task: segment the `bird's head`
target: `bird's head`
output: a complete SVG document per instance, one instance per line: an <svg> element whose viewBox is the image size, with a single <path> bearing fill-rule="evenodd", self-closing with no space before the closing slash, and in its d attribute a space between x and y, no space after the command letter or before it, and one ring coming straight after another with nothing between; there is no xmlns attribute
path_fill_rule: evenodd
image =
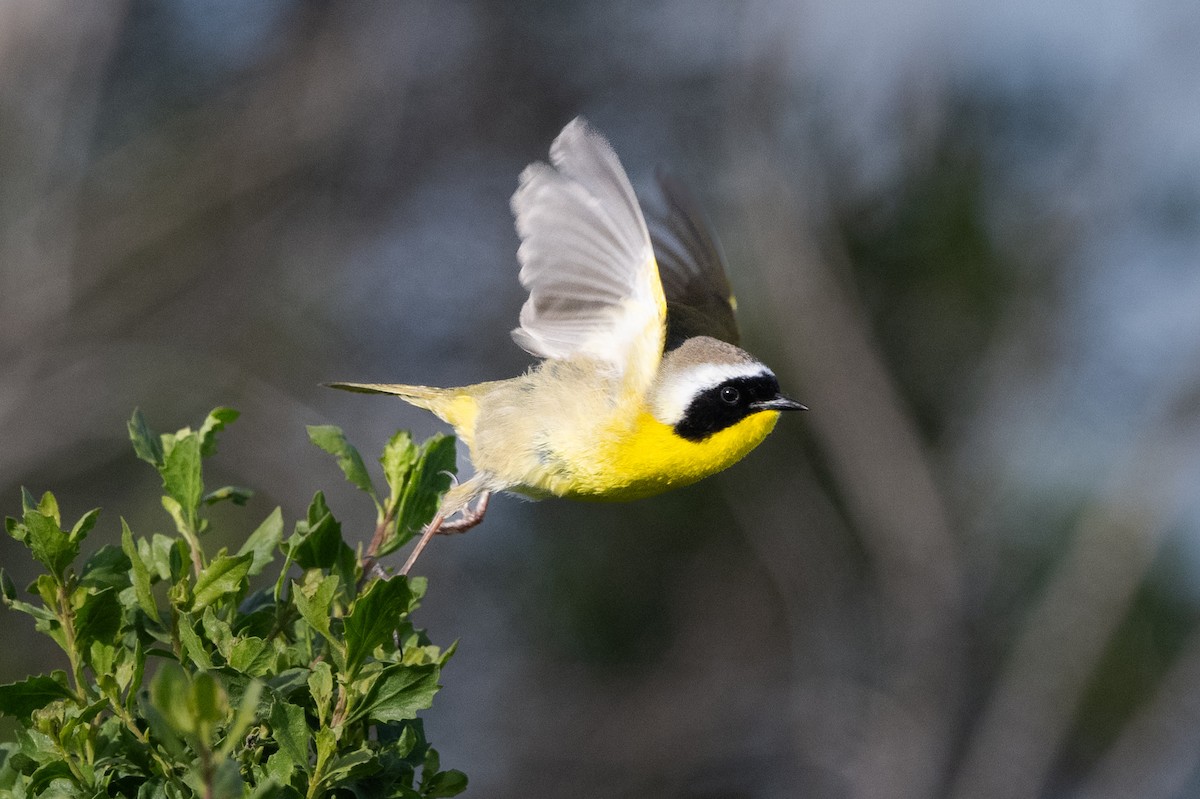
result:
<svg viewBox="0 0 1200 799"><path fill-rule="evenodd" d="M777 378L769 368L740 348L709 336L699 336L688 339L665 355L650 395L650 411L662 423L672 427L680 437L693 441L701 441L757 413L770 411L801 410L806 407L782 395Z"/></svg>

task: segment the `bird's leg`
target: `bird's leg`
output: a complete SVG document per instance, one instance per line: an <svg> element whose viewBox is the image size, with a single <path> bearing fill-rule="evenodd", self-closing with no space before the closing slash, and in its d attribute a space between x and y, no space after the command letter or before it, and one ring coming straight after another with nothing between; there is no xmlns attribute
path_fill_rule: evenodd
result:
<svg viewBox="0 0 1200 799"><path fill-rule="evenodd" d="M406 576L423 550L427 545L432 536L436 534L442 526L445 520L445 512L439 511L425 529L413 550L412 550L403 566L399 572L400 575Z"/></svg>
<svg viewBox="0 0 1200 799"><path fill-rule="evenodd" d="M479 494L478 502L473 509L468 505L463 508L459 518L452 521L442 523L437 531L437 534L456 534L465 532L477 525L482 521L486 512L491 492L485 490Z"/></svg>
<svg viewBox="0 0 1200 799"><path fill-rule="evenodd" d="M402 568L398 573L406 576L433 535L440 533L456 533L463 532L478 524L484 518L491 491L479 491L477 504L473 510L470 506L470 500L477 489L478 477L457 486L446 497L440 509L423 532ZM447 516L459 511L462 517L447 523ZM465 499L452 496L456 493ZM461 507L461 510L455 511L455 507Z"/></svg>

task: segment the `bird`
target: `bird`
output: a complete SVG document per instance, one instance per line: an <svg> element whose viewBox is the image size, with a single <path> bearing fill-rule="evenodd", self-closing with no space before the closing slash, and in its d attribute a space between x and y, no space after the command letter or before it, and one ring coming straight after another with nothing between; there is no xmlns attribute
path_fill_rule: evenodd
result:
<svg viewBox="0 0 1200 799"><path fill-rule="evenodd" d="M399 573L406 575L433 534L467 530L482 520L492 493L505 492L535 499L551 497L613 501L640 499L692 483L727 468L747 455L773 430L781 412L807 408L782 394L775 372L739 346L736 307L720 249L687 191L661 169L656 176L662 206L646 215L609 141L580 116L568 123L550 146L549 163L533 162L522 173L510 203L519 236L519 281L529 293L511 337L539 362L518 377L451 388L399 384L336 382L328 386L349 391L391 395L431 412L450 425L468 450L474 475L450 489Z"/></svg>

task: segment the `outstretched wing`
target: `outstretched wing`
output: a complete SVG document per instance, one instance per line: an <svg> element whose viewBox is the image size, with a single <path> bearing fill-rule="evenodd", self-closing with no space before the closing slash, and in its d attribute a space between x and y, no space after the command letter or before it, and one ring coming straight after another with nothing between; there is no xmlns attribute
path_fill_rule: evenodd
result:
<svg viewBox="0 0 1200 799"><path fill-rule="evenodd" d="M629 390L644 391L652 382L661 358L665 336L666 304L647 228L636 197L621 164L606 140L579 117L565 127L550 147L551 164L533 163L523 173L511 203L519 236L520 281L531 293L520 314L520 327L513 331L513 339L529 353L545 358L589 357L610 366Z"/></svg>
<svg viewBox="0 0 1200 799"><path fill-rule="evenodd" d="M723 257L697 206L683 186L661 170L656 175L662 198L657 207L653 204L647 206L649 229L667 304L667 350L677 346L687 338L704 334L736 345L740 337L734 313L736 305L726 273Z"/></svg>

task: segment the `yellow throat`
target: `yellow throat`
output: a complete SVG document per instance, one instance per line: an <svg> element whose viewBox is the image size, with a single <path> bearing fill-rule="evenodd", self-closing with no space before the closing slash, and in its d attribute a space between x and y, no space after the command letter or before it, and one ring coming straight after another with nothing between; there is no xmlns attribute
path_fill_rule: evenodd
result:
<svg viewBox="0 0 1200 799"><path fill-rule="evenodd" d="M679 436L672 427L661 422L644 409L638 415L633 426L605 436L589 466L576 469L573 475L556 475L547 481L546 489L559 496L604 501L621 501L646 497L693 483L726 468L741 459L759 444L774 428L779 416L779 411L760 411L700 441L692 441Z"/></svg>

